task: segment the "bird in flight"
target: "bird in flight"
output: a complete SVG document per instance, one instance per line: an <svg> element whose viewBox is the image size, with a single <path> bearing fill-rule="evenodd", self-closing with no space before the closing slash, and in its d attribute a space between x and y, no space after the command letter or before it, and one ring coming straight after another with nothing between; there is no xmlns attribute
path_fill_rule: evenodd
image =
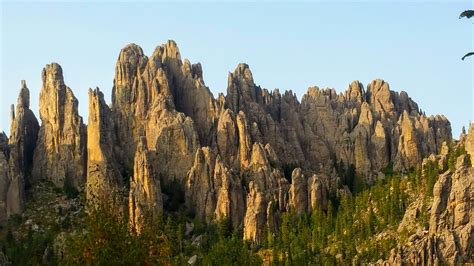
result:
<svg viewBox="0 0 474 266"><path fill-rule="evenodd" d="M464 17L468 18L468 19L474 16L474 10L468 10L464 11L460 14L459 19L460 19Z"/></svg>
<svg viewBox="0 0 474 266"><path fill-rule="evenodd" d="M466 10L464 11L460 14L459 19L463 18L464 17L468 18L469 19L474 16L474 10ZM463 62L465 58L470 56L474 55L474 52L470 52L466 54L462 57Z"/></svg>
<svg viewBox="0 0 474 266"><path fill-rule="evenodd" d="M474 55L474 52L470 52L468 53L462 57L462 61L463 60L467 57Z"/></svg>

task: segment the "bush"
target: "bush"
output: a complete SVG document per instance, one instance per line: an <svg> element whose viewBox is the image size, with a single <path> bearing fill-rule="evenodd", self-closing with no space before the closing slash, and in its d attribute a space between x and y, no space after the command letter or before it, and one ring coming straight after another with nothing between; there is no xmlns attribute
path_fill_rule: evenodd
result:
<svg viewBox="0 0 474 266"><path fill-rule="evenodd" d="M43 256L46 248L51 247L55 236L52 232L40 233L42 232L34 232L33 230L29 229L26 236L21 236L17 239L15 239L11 230L8 230L6 236L0 241L0 245L6 257L11 261L13 265L28 265L51 264L54 262L54 258L50 256L46 257L46 261L43 260Z"/></svg>
<svg viewBox="0 0 474 266"><path fill-rule="evenodd" d="M161 218L152 221L148 221L139 235L135 234L129 227L128 217L124 216L119 212L110 204L103 204L95 208L89 208L89 213L86 219L86 229L85 233L78 233L71 235L67 242L65 263L75 265L139 265L162 264L169 264L171 255L171 245L169 242L169 237L163 233L163 223Z"/></svg>
<svg viewBox="0 0 474 266"><path fill-rule="evenodd" d="M210 250L206 254L203 259L203 264L206 265L261 265L262 263L261 259L257 255L253 254L248 245L240 238L234 235L234 236L227 238L221 238L218 242L211 246Z"/></svg>

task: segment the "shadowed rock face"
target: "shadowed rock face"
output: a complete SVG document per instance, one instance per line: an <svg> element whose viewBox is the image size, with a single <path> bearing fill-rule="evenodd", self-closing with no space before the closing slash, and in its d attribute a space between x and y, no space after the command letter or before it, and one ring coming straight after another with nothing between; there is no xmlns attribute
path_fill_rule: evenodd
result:
<svg viewBox="0 0 474 266"><path fill-rule="evenodd" d="M62 187L66 184L79 188L85 183L86 141L86 129L78 112L78 102L70 88L66 86L64 82L62 69L56 62L48 65L43 69L42 76L43 83L40 94L39 107L40 117L42 121L38 136L37 145L34 156L33 163L33 178L37 180L44 179L52 181L57 187Z"/></svg>
<svg viewBox="0 0 474 266"><path fill-rule="evenodd" d="M0 220L4 220L9 217L7 217L7 196L10 183L9 174L9 168L8 164L9 154L8 143L8 139L5 133L1 133L0 136Z"/></svg>
<svg viewBox="0 0 474 266"><path fill-rule="evenodd" d="M372 81L366 88L359 82L353 80L346 91L338 94L334 89L309 88L300 101L292 91L268 90L257 86L248 64L240 64L228 77L227 95L220 94L216 100L204 83L202 66L182 59L176 43L169 41L155 49L149 58L137 44L129 44L121 50L116 63L111 106L107 105L99 89L89 91L88 121L87 130L77 110L78 103L71 89L65 85L61 68L56 62L46 66L42 72L43 83L40 95L41 128L29 108L29 92L23 83L16 110L12 115L12 137L0 136L0 219L21 211L24 199L24 186L32 170L32 181L43 179L51 180L58 187L72 185L79 189L85 183L87 199L94 204L109 197L118 197L121 209L129 209L131 228L139 232L146 215L162 213L169 195L162 195L162 187L178 184L185 194L185 204L200 219L210 223L228 218L235 230L242 229L244 238L256 242L262 241L264 228L274 231L278 227L281 213L291 209L301 213L319 209L328 210L328 194L351 196L350 190L342 184L335 165L348 169L353 167L358 175L371 182L386 165L393 165L394 169L402 172L419 165L424 157L442 152L443 144L452 141L450 123L444 116L426 116L405 92L393 92L386 81L379 79ZM448 211L451 202L468 202L470 185L465 177L469 177L472 168L460 166L459 170L440 179L432 214L433 235L446 231L446 223L455 228L456 247L469 248L472 233L466 233L472 220L466 204ZM446 247L443 252L447 262L456 262L469 255L468 251L459 251L456 260ZM474 142L471 132L465 139L467 152L474 155ZM445 218L455 215L454 222Z"/></svg>
<svg viewBox="0 0 474 266"><path fill-rule="evenodd" d="M0 137L0 221L14 214L18 214L22 212L24 208L25 198L25 187L31 172L31 166L39 128L38 122L33 112L29 109L30 97L25 81L22 81L16 108L12 104L11 111L11 125L10 129L11 135L9 140L3 133Z"/></svg>
<svg viewBox="0 0 474 266"><path fill-rule="evenodd" d="M38 122L34 114L30 109L30 92L26 86L26 82L22 81L15 113L12 105L12 122L10 130L10 144L15 146L18 150L19 161L19 166L25 174L30 174L33 159L33 155L36 144L39 127Z"/></svg>

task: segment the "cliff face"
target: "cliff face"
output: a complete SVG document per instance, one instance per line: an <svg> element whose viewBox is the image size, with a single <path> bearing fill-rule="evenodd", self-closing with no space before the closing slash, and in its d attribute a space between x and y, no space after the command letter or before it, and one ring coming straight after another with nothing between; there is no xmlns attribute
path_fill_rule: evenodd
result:
<svg viewBox="0 0 474 266"><path fill-rule="evenodd" d="M256 85L249 66L241 63L228 77L227 95L219 95L216 100L205 84L201 66L182 59L176 43L170 41L157 47L149 58L138 45L130 44L121 50L116 64L111 106L107 105L99 89L89 91L89 111L87 129L77 112L78 103L71 89L65 85L61 67L54 63L44 67L40 103L41 128L29 108L28 90L22 85L16 112L12 117L11 140L0 134L0 219L22 211L25 181L32 170L32 181L43 179L51 180L59 188L70 184L80 190L85 183L87 199L96 204L110 196L120 196L122 207L128 206L131 226L139 232L147 214L157 215L165 211L164 204L172 195L164 195L165 188L177 184L184 193L185 206L200 219L210 223L228 218L234 230L242 229L244 239L260 242L265 227L274 232L278 226L281 213L292 210L302 213L318 209L327 210L329 193L350 195L336 166L354 170L365 182L372 182L385 167L392 165L395 170L403 172L420 164L425 156L441 153L444 143L452 140L450 122L443 116L426 116L406 93L391 91L388 83L379 79L372 82L365 88L359 81L353 81L345 92L337 94L334 89L309 88L300 102L293 92L269 91ZM473 189L468 177L472 177L472 168L460 165L457 171L442 176L436 185L433 211L431 235L451 236L441 232L456 230L456 247L461 247L458 256L465 257L472 242L468 227L472 228L472 212L467 204L447 210L452 202L468 202ZM466 137L466 150L474 155L473 133ZM448 217L455 215L454 225Z"/></svg>
<svg viewBox="0 0 474 266"><path fill-rule="evenodd" d="M405 92L397 93L389 90L389 84L382 80L374 80L366 89L357 81L352 82L346 92L338 94L332 89L321 90L316 87L310 88L300 103L291 91L281 95L278 90L271 92L256 85L248 65L240 63L233 73L229 73L227 95L215 99L204 84L200 64L193 65L187 60L182 61L178 48L172 40L157 48L149 59L138 45L131 44L122 49L117 62L112 99L112 110L118 145L125 143L115 155L119 160L121 175L129 175L132 171L137 140L142 134L146 137L152 160L160 166L158 172L165 184L175 178L184 185L190 177L188 172L195 163L195 155L199 147L209 147L211 153L218 155L227 167L239 173L241 177L250 163L251 147L254 142L270 146L275 169L290 165L301 167L303 173L310 177L313 172L322 172L329 175L333 170L328 166L340 161L347 167L354 165L357 173L369 181L375 177L379 171L390 163L400 172L417 165L425 155L439 152L442 142L451 140L449 120L441 116L427 117L419 111L417 104L412 101Z"/></svg>
<svg viewBox="0 0 474 266"><path fill-rule="evenodd" d="M89 201L97 201L110 196L121 188L123 184L116 157L114 156L116 147L117 139L110 109L106 104L102 93L98 88L94 90L89 90L89 116L87 130L87 143L86 196Z"/></svg>
<svg viewBox="0 0 474 266"><path fill-rule="evenodd" d="M140 47L133 44L126 46L120 53L116 66L116 71L112 96L112 106L113 118L120 150L116 154L122 166L121 175L130 175L133 168L133 159L139 136L146 136L148 147L152 154L152 160L158 164L158 174L163 177L164 184L176 179L183 183L188 171L192 164L195 152L199 146L199 141L194 122L191 118L175 110L176 102L173 97L173 93L177 90L177 80L191 77L176 74L181 71L182 64L176 45L171 41L164 45L157 47L150 58L144 55Z"/></svg>
<svg viewBox="0 0 474 266"><path fill-rule="evenodd" d="M132 180L130 181L129 204L129 209L130 221L133 228L139 233L148 215L150 215L152 219L163 212L163 206L160 181L156 174L149 158L149 153L146 144L145 139L141 138L138 144L134 162L134 174Z"/></svg>
<svg viewBox="0 0 474 266"><path fill-rule="evenodd" d="M53 63L48 65L43 69L42 76L43 83L40 94L39 107L40 116L42 123L39 131L38 138L33 161L33 178L37 180L44 179L52 181L57 187L64 187L65 184L79 188L85 183L86 135L85 127L78 113L78 102L70 88L65 85L63 75L62 69L59 64Z"/></svg>

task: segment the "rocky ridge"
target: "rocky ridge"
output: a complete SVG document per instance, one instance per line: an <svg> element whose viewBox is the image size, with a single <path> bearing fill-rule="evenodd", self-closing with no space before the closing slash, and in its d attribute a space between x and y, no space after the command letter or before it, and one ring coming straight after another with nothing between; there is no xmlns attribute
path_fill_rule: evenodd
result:
<svg viewBox="0 0 474 266"><path fill-rule="evenodd" d="M11 138L0 135L0 220L21 211L24 203L25 183L48 179L58 187L72 186L80 191L84 188L89 201L97 205L106 196L119 196L129 212L131 225L139 232L144 213L158 214L164 211L165 196L162 188L177 182L185 194L185 204L198 218L209 223L229 218L234 230L242 229L244 239L260 243L264 227L273 230L277 227L281 213L291 210L301 213L320 208L326 211L329 192L347 191L347 187L334 165L340 164L346 169L353 167L357 175L369 183L378 177L383 168L392 165L396 171L403 172L420 164L425 156L442 153L443 144L452 142L450 122L443 116L426 116L406 93L391 91L387 81L376 79L365 88L359 81L353 81L346 91L338 94L334 89L309 88L300 102L291 90L281 94L278 89L271 91L256 85L248 64L240 64L228 77L227 95L215 98L205 84L201 65L183 61L176 43L170 41L158 47L149 58L138 45L130 44L121 50L116 64L111 106L107 105L99 89L89 90L89 114L87 128L77 112L78 102L71 89L65 85L61 67L55 63L46 66L42 73L43 83L40 95L41 128L29 107L29 94L23 82L16 113L12 117ZM472 186L465 186L466 177L472 177L472 168L460 165L457 171L438 181L437 187L460 187L453 190L465 195L472 193ZM457 231L472 231L472 217L463 215L462 222L453 227ZM438 189L437 208L444 212L448 193ZM453 262L463 261L469 254L460 251L456 254L443 254L444 258L455 258ZM473 133L466 136L466 150L474 155ZM472 243L468 235L455 235L466 243ZM433 225L446 224L443 219L433 217ZM434 226L433 232L445 230Z"/></svg>

